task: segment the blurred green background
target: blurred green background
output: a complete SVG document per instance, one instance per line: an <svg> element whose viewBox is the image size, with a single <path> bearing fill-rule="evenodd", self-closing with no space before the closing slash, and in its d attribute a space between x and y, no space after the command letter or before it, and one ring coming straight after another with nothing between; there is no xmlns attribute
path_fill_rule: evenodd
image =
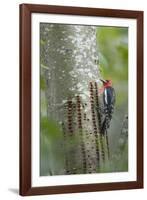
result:
<svg viewBox="0 0 147 200"><path fill-rule="evenodd" d="M99 60L100 70L101 74L104 79L110 79L112 80L116 95L116 101L113 118L112 119L111 126L108 133L109 134L110 146L112 154L112 159L110 165L106 167L106 171L128 171L128 140L127 135L122 135L121 132L125 115L128 115L128 28L123 27L104 27L102 26L97 28L97 41L99 52L98 51L99 56Z"/></svg>

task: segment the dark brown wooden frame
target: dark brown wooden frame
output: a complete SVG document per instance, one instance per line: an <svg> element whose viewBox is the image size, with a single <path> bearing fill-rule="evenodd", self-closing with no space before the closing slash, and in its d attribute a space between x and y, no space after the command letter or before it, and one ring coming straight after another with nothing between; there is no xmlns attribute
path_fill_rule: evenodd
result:
<svg viewBox="0 0 147 200"><path fill-rule="evenodd" d="M62 193L86 192L110 190L131 189L143 188L143 11L117 10L110 9L88 8L75 7L55 6L44 5L26 4L21 4L20 7L20 195L24 196L29 195L53 194ZM131 18L137 20L137 80L137 164L137 181L125 182L109 183L89 184L71 185L59 186L37 187L32 187L31 184L31 13L41 13L66 14L89 16L94 16L122 18Z"/></svg>

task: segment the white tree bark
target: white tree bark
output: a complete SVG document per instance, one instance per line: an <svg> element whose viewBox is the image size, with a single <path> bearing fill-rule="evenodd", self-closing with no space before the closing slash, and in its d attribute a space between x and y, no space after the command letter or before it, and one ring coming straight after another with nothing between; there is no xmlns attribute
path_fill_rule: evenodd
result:
<svg viewBox="0 0 147 200"><path fill-rule="evenodd" d="M98 52L96 40L96 27L90 26L72 25L50 24L41 24L41 41L43 45L41 45L41 72L45 78L47 87L46 94L47 102L48 106L47 113L48 118L54 120L60 125L63 132L64 140L64 156L65 170L58 173L70 174L79 173L94 173L99 171L100 165L104 159L104 148L99 129L100 121L101 119L99 109L98 86L99 75L98 66Z"/></svg>

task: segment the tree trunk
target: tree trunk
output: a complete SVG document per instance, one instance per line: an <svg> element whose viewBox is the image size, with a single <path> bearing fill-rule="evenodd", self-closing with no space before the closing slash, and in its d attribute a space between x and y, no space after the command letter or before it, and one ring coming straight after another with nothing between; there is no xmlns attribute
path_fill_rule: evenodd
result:
<svg viewBox="0 0 147 200"><path fill-rule="evenodd" d="M60 127L62 131L64 143L62 147L64 150L64 169L58 169L58 172L53 170L51 174L67 174L90 173L94 173L99 172L101 163L103 163L105 159L104 139L100 134L101 116L99 106L98 81L100 76L97 63L98 63L98 51L96 41L96 27L90 26L72 25L50 24L44 24L42 23L40 27L41 38L41 73L45 80L46 87L45 94L47 101L47 118L56 122Z"/></svg>

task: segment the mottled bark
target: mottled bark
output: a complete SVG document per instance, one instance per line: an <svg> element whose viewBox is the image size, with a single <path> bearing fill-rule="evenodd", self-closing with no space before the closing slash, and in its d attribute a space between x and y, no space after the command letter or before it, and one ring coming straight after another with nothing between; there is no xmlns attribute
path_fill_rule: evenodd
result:
<svg viewBox="0 0 147 200"><path fill-rule="evenodd" d="M48 105L47 114L48 118L57 122L61 127L63 132L64 138L65 164L65 174L84 173L94 173L99 171L100 164L104 161L104 153L103 140L102 135L100 138L100 129L101 119L99 109L98 84L99 74L97 63L98 63L98 53L96 41L96 27L90 26L65 25L57 24L42 24L40 25L41 41L41 72L45 78L47 87L46 92L46 96Z"/></svg>

